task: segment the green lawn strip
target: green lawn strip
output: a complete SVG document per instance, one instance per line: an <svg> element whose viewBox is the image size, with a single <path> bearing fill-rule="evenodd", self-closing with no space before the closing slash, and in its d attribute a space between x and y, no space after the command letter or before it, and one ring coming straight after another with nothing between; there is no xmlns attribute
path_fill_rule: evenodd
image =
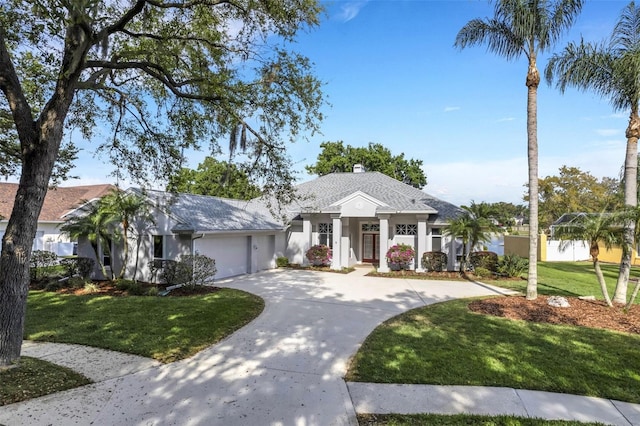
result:
<svg viewBox="0 0 640 426"><path fill-rule="evenodd" d="M10 404L45 395L93 383L82 375L69 369L46 361L28 357L21 357L19 366L8 370L0 371L0 406Z"/></svg>
<svg viewBox="0 0 640 426"><path fill-rule="evenodd" d="M602 296L593 267L592 262L538 262L538 293L544 295L556 295L574 297L592 295L601 300ZM600 264L611 296L613 296L619 269L619 265L609 264ZM521 280L482 280L482 282L518 291L525 293L527 284L526 278ZM640 276L640 270L634 266L631 271L631 279ZM636 282L630 282L628 291L630 295ZM637 299L634 303L640 303Z"/></svg>
<svg viewBox="0 0 640 426"><path fill-rule="evenodd" d="M25 338L30 340L81 344L149 357L165 363L171 362L188 357L226 337L258 316L264 308L264 301L255 295L232 289L222 289L215 293L202 296L180 297L146 297L138 296L118 297L94 295L77 296L38 291L30 292L28 300L25 333Z"/></svg>
<svg viewBox="0 0 640 426"><path fill-rule="evenodd" d="M358 414L358 421L360 426L422 426L427 425L450 426L593 426L604 425L601 423L585 423L574 421L548 420L533 418L510 416L492 416L470 415L463 414L457 415L449 415L427 414L404 415L392 414L385 415L375 414Z"/></svg>
<svg viewBox="0 0 640 426"><path fill-rule="evenodd" d="M387 321L377 328L366 340L354 358L346 377L349 381L422 384L499 386L593 396L640 403L640 336L590 328L533 323L471 313L467 308L468 300L456 300L415 309Z"/></svg>

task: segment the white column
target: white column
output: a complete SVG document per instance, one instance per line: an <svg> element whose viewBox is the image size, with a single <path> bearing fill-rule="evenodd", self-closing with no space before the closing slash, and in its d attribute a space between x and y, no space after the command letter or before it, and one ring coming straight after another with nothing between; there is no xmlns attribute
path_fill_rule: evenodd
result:
<svg viewBox="0 0 640 426"><path fill-rule="evenodd" d="M350 218L341 218L342 226L342 234L341 255L341 263L342 267L349 267L350 265L351 246L350 243Z"/></svg>
<svg viewBox="0 0 640 426"><path fill-rule="evenodd" d="M307 251L312 245L312 235L311 214L301 214L303 221L303 225L304 245L301 249L303 250L301 254L303 259L303 265L308 265L308 260L305 255Z"/></svg>
<svg viewBox="0 0 640 426"><path fill-rule="evenodd" d="M338 270L342 268L341 260L342 232L342 222L339 214L331 214L332 223L333 231L333 243L332 254L331 269Z"/></svg>
<svg viewBox="0 0 640 426"><path fill-rule="evenodd" d="M380 222L380 236L379 259L379 265L378 272L389 272L389 269L386 258L386 253L388 249L389 233L389 214L378 215Z"/></svg>
<svg viewBox="0 0 640 426"><path fill-rule="evenodd" d="M456 244L455 237L451 236L449 236L449 246L448 263L447 268L449 271L453 271L457 268L455 268L456 262Z"/></svg>
<svg viewBox="0 0 640 426"><path fill-rule="evenodd" d="M415 268L417 272L423 272L424 270L422 266L422 257L423 253L427 251L427 221L428 215L417 215L417 233L416 262L416 268Z"/></svg>
<svg viewBox="0 0 640 426"><path fill-rule="evenodd" d="M426 241L426 250L424 251L429 251L427 252L433 251L433 246L432 241L433 234L432 229L434 228L429 227L428 229L428 233Z"/></svg>

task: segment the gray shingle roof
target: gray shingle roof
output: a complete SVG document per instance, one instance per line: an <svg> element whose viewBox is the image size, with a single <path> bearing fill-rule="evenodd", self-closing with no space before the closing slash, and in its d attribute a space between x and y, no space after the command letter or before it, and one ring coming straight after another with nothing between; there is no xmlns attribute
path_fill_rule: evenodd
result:
<svg viewBox="0 0 640 426"><path fill-rule="evenodd" d="M418 189L378 172L366 172L362 173L332 173L299 185L296 188L301 199L289 208L293 214L306 210L321 211L333 211L332 205L338 201L358 191L366 194L386 204L384 211L395 213L409 212L413 213L422 212L430 214L429 222L443 224L459 215L461 211L459 207L430 195Z"/></svg>
<svg viewBox="0 0 640 426"><path fill-rule="evenodd" d="M206 232L245 231L280 230L284 227L271 217L262 205L253 201L235 200L216 197L181 193L175 194L153 190L142 191L138 189L131 189L139 193L142 193L179 223L171 231L178 232Z"/></svg>

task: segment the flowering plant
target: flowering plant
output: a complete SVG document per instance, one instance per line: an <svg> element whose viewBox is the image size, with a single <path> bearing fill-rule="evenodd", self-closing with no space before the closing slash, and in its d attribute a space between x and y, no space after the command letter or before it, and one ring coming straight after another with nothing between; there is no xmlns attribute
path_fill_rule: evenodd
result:
<svg viewBox="0 0 640 426"><path fill-rule="evenodd" d="M414 249L410 245L404 244L398 244L393 246L387 251L386 256L387 262L391 263L403 265L407 265L411 263L414 259L415 253Z"/></svg>
<svg viewBox="0 0 640 426"><path fill-rule="evenodd" d="M326 245L320 244L311 247L305 254L308 260L314 264L320 264L327 265L331 262L332 256L332 252L330 247Z"/></svg>

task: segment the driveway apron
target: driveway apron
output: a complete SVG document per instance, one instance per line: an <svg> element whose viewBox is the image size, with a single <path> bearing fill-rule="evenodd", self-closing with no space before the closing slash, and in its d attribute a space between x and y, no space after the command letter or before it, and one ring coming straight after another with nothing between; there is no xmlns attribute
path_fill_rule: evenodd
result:
<svg viewBox="0 0 640 426"><path fill-rule="evenodd" d="M265 311L255 320L225 340L188 359L104 380L91 385L0 408L0 424L61 425L79 424L117 425L356 425L355 411L343 379L350 358L368 334L382 321L412 308L453 298L497 294L498 289L468 282L428 281L363 277L362 269L347 275L296 270L278 270L243 276L216 283L260 295L266 302Z"/></svg>

